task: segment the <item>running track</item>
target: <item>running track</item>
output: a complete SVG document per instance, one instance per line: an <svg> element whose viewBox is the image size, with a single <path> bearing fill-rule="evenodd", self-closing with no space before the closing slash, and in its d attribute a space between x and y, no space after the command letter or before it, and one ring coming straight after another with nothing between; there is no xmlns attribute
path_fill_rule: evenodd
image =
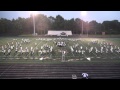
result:
<svg viewBox="0 0 120 90"><path fill-rule="evenodd" d="M69 63L63 62L65 63L57 64L39 64L31 63L33 64L28 63L24 64L13 63L9 64L11 63L3 63L5 64L0 63L0 79L72 79L72 74L76 74L77 75L77 79L81 79L82 78L81 73L85 72L89 74L89 78L92 79L120 79L120 63L116 62L108 63L78 63L80 64L73 63Z"/></svg>

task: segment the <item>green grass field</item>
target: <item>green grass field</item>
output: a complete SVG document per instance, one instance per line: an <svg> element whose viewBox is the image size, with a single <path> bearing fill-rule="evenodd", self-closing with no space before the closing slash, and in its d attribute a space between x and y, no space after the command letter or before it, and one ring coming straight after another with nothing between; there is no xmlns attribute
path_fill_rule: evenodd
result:
<svg viewBox="0 0 120 90"><path fill-rule="evenodd" d="M116 52L117 48L120 47L120 39L118 38L61 38L61 39L57 37L55 38L49 38L31 37L0 37L0 63L31 63L39 63L37 62L44 63L58 63L63 62L61 61L68 62L104 62L119 62L120 60L120 53ZM110 49L110 47L109 46L109 50L106 54L105 50L102 50L105 52L101 53L96 53L94 48L96 47L100 52L100 47L106 45L108 43L112 43L113 48L113 52L111 54ZM29 53L23 52L23 54L22 54L19 52L15 53L16 43L16 42L20 44L21 44L23 50L25 51L26 47L29 49ZM61 42L61 41L65 42L66 46L62 47L58 47L54 42ZM14 49L12 49L10 55L8 55L8 54L8 42L10 46L14 45ZM42 48L41 47L45 46L48 45L49 47L53 47L52 51L50 52L51 51L47 48L40 49ZM66 53L64 59L65 60L62 60L62 52L60 51L66 51ZM24 43L22 40L24 39L29 39L30 41L30 43ZM30 50L32 46L34 50L34 54L32 56ZM2 45L6 51L4 56L4 54L2 51ZM93 51L89 53L89 50L92 46L93 47ZM74 51L72 53L70 46L74 47ZM84 53L80 52L79 51L82 46L81 52L82 50L86 51ZM41 50L45 53L40 54L39 50ZM91 43L95 41L98 43ZM18 46L18 51L20 48L20 46ZM36 48L37 46L38 50L37 52ZM7 48L5 48L5 44L7 47ZM90 60L87 59L90 58ZM99 45L101 44L101 46ZM87 47L88 49L86 49Z"/></svg>

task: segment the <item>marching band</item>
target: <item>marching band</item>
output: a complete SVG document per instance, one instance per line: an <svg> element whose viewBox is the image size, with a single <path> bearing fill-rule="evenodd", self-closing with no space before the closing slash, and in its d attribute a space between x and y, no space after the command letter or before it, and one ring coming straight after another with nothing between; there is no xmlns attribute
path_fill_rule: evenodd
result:
<svg viewBox="0 0 120 90"><path fill-rule="evenodd" d="M60 47L66 47L66 45L68 45L71 52L71 53L81 55L87 55L87 53L89 54L93 53L97 55L100 54L107 54L111 53L112 54L116 53L119 54L120 52L120 47L110 42L101 41L97 40L94 40L87 42L85 46L82 43L78 43L78 40L81 42L81 41L85 42L82 40L78 39L73 39L75 40L71 39L58 38L54 39L56 38L50 39L40 38L36 39L36 41L40 40L41 41L45 41L46 43L40 46L39 45L39 44L35 42L33 46L30 47L26 45L31 44L31 40L29 39L21 39L21 41L16 40L18 39L13 39L13 41L11 42L7 42L7 44L1 46L0 49L0 53L3 53L4 56L8 56L12 54L13 51L14 53L14 55L18 55L18 54L22 56L23 55L29 56L27 55L33 56L37 54L38 57L38 55L40 56L44 54L47 54L52 53L55 46ZM64 51L66 50L62 51L62 57L64 60L65 54L66 56L66 51ZM73 43L73 45L66 44L67 42L68 41L66 40L74 42ZM48 41L52 41L54 45L50 45L46 42ZM24 45L25 43L25 47Z"/></svg>

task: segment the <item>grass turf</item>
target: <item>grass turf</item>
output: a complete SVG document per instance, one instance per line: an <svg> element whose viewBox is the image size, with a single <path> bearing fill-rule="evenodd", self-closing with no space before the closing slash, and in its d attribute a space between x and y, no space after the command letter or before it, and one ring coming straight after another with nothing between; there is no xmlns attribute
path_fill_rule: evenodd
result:
<svg viewBox="0 0 120 90"><path fill-rule="evenodd" d="M66 45L65 47L57 47L54 43L53 41L62 41L56 38L42 38L42 40L35 40L39 38L40 37L0 37L0 50L1 50L1 46L7 45L7 43L10 43L10 46L13 41L14 46L16 41L19 42L21 42L22 39L30 39L30 44L22 43L21 44L24 50L27 46L28 47L29 51L31 47L36 48L35 43L37 43L37 46L39 50L43 45L47 44L53 47L53 51L52 52L40 55L41 54L37 54L36 50L34 54L34 55L31 56L30 53L26 55L24 52L22 56L20 53L15 54L15 49L13 49L10 55L4 55L1 51L0 53L0 63L14 63L12 62L19 63L50 63L60 63L62 60L62 55L60 51L61 50L66 50L67 52L67 54L65 56L65 62L83 62L115 62L120 61L120 54L118 53L105 53L101 54L91 53L87 53L87 52L84 54L75 53L75 52L72 53L70 49L70 46L72 46L78 43L80 45L76 49L80 49L79 48L81 45L83 48L88 47L89 47L88 44L89 43L93 40L97 40L96 39L101 42L103 41L108 42L110 42L120 47L120 42L119 38L62 38L65 40L61 40L63 41L67 44ZM100 48L100 46L99 45L95 45L91 44L89 45L95 47ZM91 57L91 61L89 61L85 58L87 57ZM47 58L41 61L40 58L42 57L46 57ZM13 40L13 39L17 39L18 40ZM47 39L50 39L48 42Z"/></svg>

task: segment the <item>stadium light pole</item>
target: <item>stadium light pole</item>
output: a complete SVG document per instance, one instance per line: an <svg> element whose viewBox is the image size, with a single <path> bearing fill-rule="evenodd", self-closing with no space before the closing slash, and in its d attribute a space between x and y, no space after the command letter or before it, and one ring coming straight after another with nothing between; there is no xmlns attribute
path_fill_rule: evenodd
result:
<svg viewBox="0 0 120 90"><path fill-rule="evenodd" d="M83 19L82 21L82 36L83 34Z"/></svg>
<svg viewBox="0 0 120 90"><path fill-rule="evenodd" d="M88 33L89 25L89 21L88 23L87 34L88 37Z"/></svg>
<svg viewBox="0 0 120 90"><path fill-rule="evenodd" d="M35 29L35 16L37 13L37 11L30 11L31 15L32 13L33 21L33 28L34 32L33 35L36 35L35 32L36 34Z"/></svg>
<svg viewBox="0 0 120 90"><path fill-rule="evenodd" d="M81 11L81 15L84 16L88 15L87 14L87 12L85 11ZM82 36L83 34L83 19L82 21Z"/></svg>

